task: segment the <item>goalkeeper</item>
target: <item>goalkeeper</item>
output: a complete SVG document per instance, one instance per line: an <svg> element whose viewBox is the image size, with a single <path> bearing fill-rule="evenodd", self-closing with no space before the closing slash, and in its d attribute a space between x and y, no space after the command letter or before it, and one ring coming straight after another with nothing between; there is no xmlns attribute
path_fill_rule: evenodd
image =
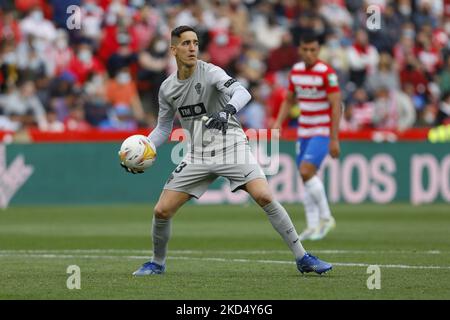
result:
<svg viewBox="0 0 450 320"><path fill-rule="evenodd" d="M234 114L245 106L251 98L250 94L237 80L230 77L220 68L197 59L199 42L195 30L187 26L181 26L172 30L170 49L176 60L177 70L162 83L159 92L159 107L158 124L149 136L156 148L167 141L171 132L175 114L178 110L182 127L188 134L190 140L188 153L172 173L166 183L155 207L152 225L153 257L149 262L143 264L133 275L140 276L165 273L168 244L171 233L171 221L178 209L192 197L199 198L217 177L222 176L229 180L233 192L239 189L245 190L266 213L273 227L281 236L292 252L296 260L297 267L300 272L315 272L320 274L331 270L332 266L305 252L294 226L287 212L272 196L265 176L252 154L245 134ZM126 170L135 173L130 168Z"/></svg>

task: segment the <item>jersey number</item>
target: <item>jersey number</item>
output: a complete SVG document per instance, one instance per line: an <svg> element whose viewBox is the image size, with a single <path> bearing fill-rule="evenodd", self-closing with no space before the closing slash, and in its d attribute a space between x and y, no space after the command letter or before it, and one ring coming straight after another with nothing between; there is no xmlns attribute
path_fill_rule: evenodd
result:
<svg viewBox="0 0 450 320"><path fill-rule="evenodd" d="M175 173L180 173L183 169L183 168L187 166L187 163L183 161L184 162L181 162L179 166L175 169Z"/></svg>

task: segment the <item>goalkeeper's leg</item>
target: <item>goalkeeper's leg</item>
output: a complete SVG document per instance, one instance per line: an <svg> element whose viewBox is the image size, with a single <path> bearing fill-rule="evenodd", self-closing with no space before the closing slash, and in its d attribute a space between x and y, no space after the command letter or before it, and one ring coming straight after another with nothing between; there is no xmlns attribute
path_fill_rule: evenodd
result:
<svg viewBox="0 0 450 320"><path fill-rule="evenodd" d="M180 207L192 197L189 194L182 192L170 190L163 190L158 202L154 209L154 214L152 224L153 256L151 261L147 262L139 269L132 274L139 276L140 275L160 274L165 271L165 262L167 254L168 243L171 235L171 219Z"/></svg>
<svg viewBox="0 0 450 320"><path fill-rule="evenodd" d="M165 264L167 253L168 242L170 237L171 227L171 219L180 207L192 197L189 194L182 192L170 190L163 190L159 200L154 209L154 214L152 228L153 252L153 257L152 261L161 265Z"/></svg>
<svg viewBox="0 0 450 320"><path fill-rule="evenodd" d="M271 194L266 179L258 178L247 183L244 188L261 207L266 213L274 229L279 233L294 255L296 259L301 259L306 253L300 241L296 230L288 214L282 205L278 202L274 200Z"/></svg>
<svg viewBox="0 0 450 320"><path fill-rule="evenodd" d="M282 205L273 199L268 185L266 180L261 178L257 178L245 184L244 188L263 209L266 213L272 225L282 237L285 242L294 254L298 270L302 273L305 272L315 272L319 274L327 272L332 268L331 264L322 261L306 252L302 245L296 230L288 214Z"/></svg>

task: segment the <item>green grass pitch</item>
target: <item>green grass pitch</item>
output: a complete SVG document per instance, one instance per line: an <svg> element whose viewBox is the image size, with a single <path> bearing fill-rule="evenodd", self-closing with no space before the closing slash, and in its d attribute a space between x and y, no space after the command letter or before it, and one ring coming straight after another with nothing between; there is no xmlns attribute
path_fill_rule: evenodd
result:
<svg viewBox="0 0 450 320"><path fill-rule="evenodd" d="M321 241L303 243L307 250L334 265L333 270L325 275L308 274L302 275L297 271L291 254L278 234L274 231L262 210L253 204L244 207L227 205L215 206L202 206L187 204L174 219L166 275L138 278L130 276L151 254L150 228L152 207L140 205L124 206L23 207L16 206L0 212L0 299L252 299L450 299L450 212L448 203L414 207L404 204L382 205L332 205L338 227ZM69 290L65 284L69 276L66 272L69 265L78 265L81 271L81 289ZM381 289L368 290L367 283L369 265L379 265L381 273ZM299 205L286 205L299 232L304 226L303 208Z"/></svg>

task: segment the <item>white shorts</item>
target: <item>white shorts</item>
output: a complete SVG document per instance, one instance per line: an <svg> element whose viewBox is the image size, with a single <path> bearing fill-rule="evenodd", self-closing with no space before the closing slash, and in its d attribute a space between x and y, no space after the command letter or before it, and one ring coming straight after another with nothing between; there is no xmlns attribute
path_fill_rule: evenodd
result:
<svg viewBox="0 0 450 320"><path fill-rule="evenodd" d="M239 190L242 186L251 181L258 178L266 179L266 177L250 150L248 143L241 143L238 150L231 148L226 150L226 152L220 152L216 154L210 154L196 155L189 153L180 163L170 175L163 189L184 192L198 198L200 198L214 180L220 176L229 179L232 192Z"/></svg>

